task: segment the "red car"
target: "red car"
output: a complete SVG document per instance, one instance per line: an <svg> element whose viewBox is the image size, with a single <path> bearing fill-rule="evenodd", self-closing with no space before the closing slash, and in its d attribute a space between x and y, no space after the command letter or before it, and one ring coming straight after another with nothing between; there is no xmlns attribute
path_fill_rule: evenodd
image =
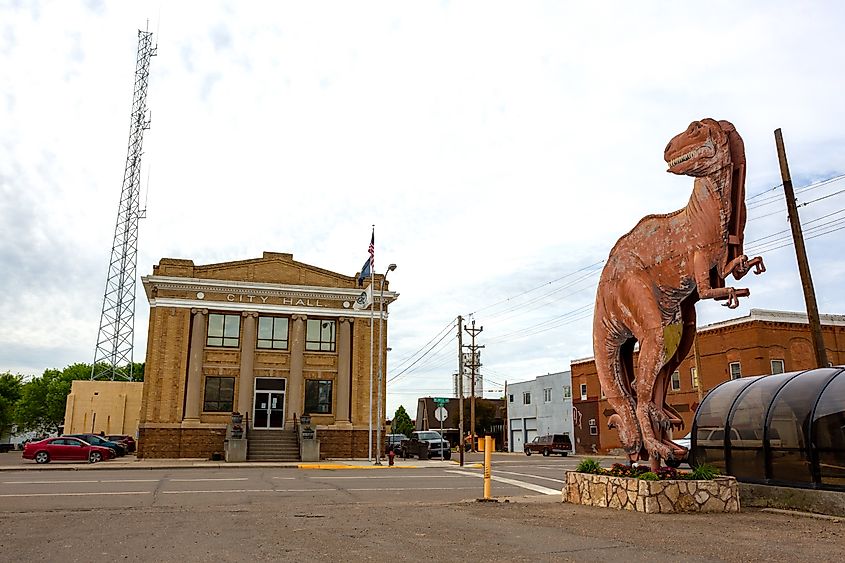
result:
<svg viewBox="0 0 845 563"><path fill-rule="evenodd" d="M61 461L67 460L80 461L86 461L92 463L110 459L110 450L104 447L92 445L78 438L69 437L47 438L37 442L27 443L21 456L25 459L34 459L36 463L43 464L52 460Z"/></svg>

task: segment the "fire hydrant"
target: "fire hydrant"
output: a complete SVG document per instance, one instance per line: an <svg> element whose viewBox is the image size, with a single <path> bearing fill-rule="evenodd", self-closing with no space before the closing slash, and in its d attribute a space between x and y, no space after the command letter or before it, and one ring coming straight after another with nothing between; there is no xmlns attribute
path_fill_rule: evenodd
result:
<svg viewBox="0 0 845 563"><path fill-rule="evenodd" d="M393 466L394 464L395 453L392 447L388 450L387 457L388 455L389 466Z"/></svg>

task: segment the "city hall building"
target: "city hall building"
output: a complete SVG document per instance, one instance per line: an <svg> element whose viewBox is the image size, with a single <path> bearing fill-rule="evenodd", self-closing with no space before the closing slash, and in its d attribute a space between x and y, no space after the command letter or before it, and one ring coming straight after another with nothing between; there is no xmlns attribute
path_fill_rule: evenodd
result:
<svg viewBox="0 0 845 563"><path fill-rule="evenodd" d="M383 276L375 276L375 313L352 306L362 291L355 278L294 261L291 254L265 252L261 258L197 266L191 260L163 258L142 281L150 308L145 377L140 416L138 456L146 458L207 458L223 452L226 432L234 411L243 414L249 437L291 434L300 415L309 414L320 444L321 457L368 457L371 395L375 401L379 390L370 388L371 373L376 373L379 337L386 367L387 308L399 295L384 288L384 319L380 330L378 300ZM371 329L375 353L371 358ZM373 437L377 422L373 419Z"/></svg>

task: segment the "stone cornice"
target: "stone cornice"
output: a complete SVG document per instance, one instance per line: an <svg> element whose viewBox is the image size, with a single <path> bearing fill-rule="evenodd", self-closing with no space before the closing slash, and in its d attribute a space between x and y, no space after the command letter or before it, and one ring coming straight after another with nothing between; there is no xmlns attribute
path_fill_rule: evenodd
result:
<svg viewBox="0 0 845 563"><path fill-rule="evenodd" d="M240 302L213 301L170 298L152 298L150 302L150 308L161 307L186 308L194 310L198 309L220 311L230 311L242 313L250 313L248 312L293 315L301 315L305 317L327 317L370 318L371 314L370 309L356 310L352 309L350 300L350 308L310 307ZM384 320L388 319L387 311L384 311ZM379 317L376 310L374 317Z"/></svg>
<svg viewBox="0 0 845 563"><path fill-rule="evenodd" d="M346 299L359 297L362 288L340 288L319 286L287 285L280 284L192 278L161 276L142 276L141 280L148 292L152 288L156 288L177 291L201 291L231 293L238 295L252 294L285 297L297 297L317 299ZM385 302L390 303L398 297L398 293L390 291L384 291ZM374 298L381 292L374 291Z"/></svg>

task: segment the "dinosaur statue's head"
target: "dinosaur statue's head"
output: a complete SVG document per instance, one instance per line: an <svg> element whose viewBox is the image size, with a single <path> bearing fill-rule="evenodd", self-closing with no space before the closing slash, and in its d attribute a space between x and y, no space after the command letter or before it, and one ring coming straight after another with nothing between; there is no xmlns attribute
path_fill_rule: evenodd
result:
<svg viewBox="0 0 845 563"><path fill-rule="evenodd" d="M731 152L727 133L723 128L720 122L712 119L706 118L699 121L693 121L685 131L675 136L669 143L664 152L664 158L668 165L668 172L676 174L697 177L709 175L727 166L731 161Z"/></svg>

